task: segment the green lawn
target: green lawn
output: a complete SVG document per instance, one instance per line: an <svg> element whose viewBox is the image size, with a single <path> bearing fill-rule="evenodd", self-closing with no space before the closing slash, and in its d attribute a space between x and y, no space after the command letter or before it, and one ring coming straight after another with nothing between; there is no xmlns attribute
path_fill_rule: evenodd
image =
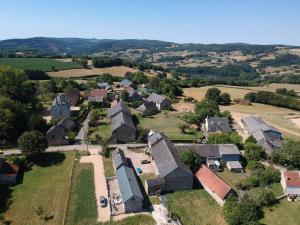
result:
<svg viewBox="0 0 300 225"><path fill-rule="evenodd" d="M97 217L97 213L95 193L95 189L93 177L93 164L81 164L78 162L75 166L70 192L68 208L67 207L66 225L96 224Z"/></svg>
<svg viewBox="0 0 300 225"><path fill-rule="evenodd" d="M147 215L138 215L134 216L128 217L120 221L115 222L111 222L101 223L101 225L155 225L156 223L152 217L153 216Z"/></svg>
<svg viewBox="0 0 300 225"><path fill-rule="evenodd" d="M111 157L107 158L106 157L102 157L104 166L105 174L106 177L110 177L115 176L115 173L113 165L112 159Z"/></svg>
<svg viewBox="0 0 300 225"><path fill-rule="evenodd" d="M203 189L196 189L198 190L181 191L177 191L173 193L168 194L169 200L169 205L171 212L176 214L184 225L205 225L212 224L225 225L226 223L223 218L222 213L222 209L212 197Z"/></svg>
<svg viewBox="0 0 300 225"><path fill-rule="evenodd" d="M243 180L247 178L247 176L243 173L234 173L227 170L225 170L221 172L217 172L218 176L222 178L226 183L234 189L237 190L236 185L238 183Z"/></svg>
<svg viewBox="0 0 300 225"><path fill-rule="evenodd" d="M53 71L53 67L56 70L60 70L73 69L80 68L82 67L78 64L73 63L63 62L57 60L45 58L0 58L0 65L8 65L22 69L41 70L46 72L51 71Z"/></svg>
<svg viewBox="0 0 300 225"><path fill-rule="evenodd" d="M44 208L45 214L49 220L47 224L55 225L59 225L63 224L67 202L69 187L74 159L75 152L70 152L66 153L48 153L43 155L40 160L37 161L37 165L33 166L31 170L27 172L25 172L22 183L12 187L12 191L10 200L12 202L8 209L4 214L5 220L11 221L11 224L18 225L32 225L45 224L45 222L37 215L36 210L40 207Z"/></svg>
<svg viewBox="0 0 300 225"><path fill-rule="evenodd" d="M179 127L177 127L181 124L187 124L186 122L182 121L179 117L179 115L173 112L165 111L162 112L150 117L144 117L146 118L140 117L139 120L139 126L144 127L142 128L150 129L163 132L172 140L175 141L190 141L192 142L197 140L202 134L198 131L192 131L186 134L182 133Z"/></svg>
<svg viewBox="0 0 300 225"><path fill-rule="evenodd" d="M264 214L264 219L262 219L262 223L268 225L299 225L300 223L300 202L289 202L285 199L284 199L274 206L266 208L264 210L265 216Z"/></svg>

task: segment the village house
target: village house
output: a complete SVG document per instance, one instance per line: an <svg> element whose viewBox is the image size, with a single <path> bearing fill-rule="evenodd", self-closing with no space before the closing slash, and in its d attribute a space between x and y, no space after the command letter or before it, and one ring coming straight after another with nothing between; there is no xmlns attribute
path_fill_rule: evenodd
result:
<svg viewBox="0 0 300 225"><path fill-rule="evenodd" d="M129 87L131 87L133 85L133 81L132 83L131 81L127 79L123 79L119 84L120 86L124 88Z"/></svg>
<svg viewBox="0 0 300 225"><path fill-rule="evenodd" d="M108 91L112 89L112 87L109 83L103 82L99 82L101 83L97 83L98 88L107 90Z"/></svg>
<svg viewBox="0 0 300 225"><path fill-rule="evenodd" d="M207 167L203 164L195 174L196 177L205 190L209 193L210 196L216 200L219 205L223 206L225 202L227 197L232 193L234 193L233 189L227 184L217 175Z"/></svg>
<svg viewBox="0 0 300 225"><path fill-rule="evenodd" d="M46 136L47 140L49 145L64 145L69 143L69 141L66 137L67 133L70 131L74 124L74 121L69 118L65 118L58 123L54 125L47 131Z"/></svg>
<svg viewBox="0 0 300 225"><path fill-rule="evenodd" d="M115 105L108 110L108 112L107 117L111 119L112 131L113 137L115 137L118 143L119 142L123 142L121 143L127 142L134 141L136 137L136 129L134 125L132 120L132 116L130 110L126 104L121 101Z"/></svg>
<svg viewBox="0 0 300 225"><path fill-rule="evenodd" d="M281 174L281 184L285 194L287 194L287 196L292 198L295 197L300 197L300 171L282 171Z"/></svg>
<svg viewBox="0 0 300 225"><path fill-rule="evenodd" d="M137 111L143 115L147 116L155 114L159 111L158 110L155 104L156 103L150 102L146 102L144 103L137 108L136 109Z"/></svg>
<svg viewBox="0 0 300 225"><path fill-rule="evenodd" d="M72 90L67 94L71 101L71 105L73 106L77 106L79 104L80 98L80 93L78 89L74 89Z"/></svg>
<svg viewBox="0 0 300 225"><path fill-rule="evenodd" d="M208 117L205 119L205 123L202 125L205 127L203 127L206 132L211 133L219 132L220 133L228 133L232 132L232 130L229 124L228 117Z"/></svg>
<svg viewBox="0 0 300 225"><path fill-rule="evenodd" d="M141 101L142 99L142 98L138 92L133 88L129 86L127 86L126 89L126 91L131 102L132 101Z"/></svg>
<svg viewBox="0 0 300 225"><path fill-rule="evenodd" d="M167 99L165 96L159 95L155 93L151 93L147 99L148 102L152 102L156 104L156 106L158 109L159 110L166 110L171 109L171 100Z"/></svg>
<svg viewBox="0 0 300 225"><path fill-rule="evenodd" d="M220 168L220 164L219 162L220 160L224 161L224 162L229 170L233 169L233 173L234 172L242 171L243 168L239 161L240 161L240 152L236 145L232 144L175 144L176 148L180 151L187 149L188 149L196 153L207 165L210 169L218 170Z"/></svg>
<svg viewBox="0 0 300 225"><path fill-rule="evenodd" d="M125 156L123 151L119 149L115 149L112 153L112 159L114 167L116 172L116 176L118 183L122 200L122 203L126 213L133 212L138 212L142 211L143 207L143 202L144 198L140 189L140 187L137 181L136 176L132 168L128 166L127 160Z"/></svg>
<svg viewBox="0 0 300 225"><path fill-rule="evenodd" d="M269 154L274 150L280 150L280 149L282 145L282 135L280 131L276 128L267 124L259 117L249 116L244 116L246 117L242 117L241 121L245 129L247 130L248 134L252 135L256 140L259 145Z"/></svg>
<svg viewBox="0 0 300 225"><path fill-rule="evenodd" d="M179 158L178 153L173 144L167 136L160 132L156 132L150 131L148 139L148 143L150 150L150 152L154 160L156 168L156 172L159 180L161 177L164 181L164 186L159 188L165 191L171 191L187 189L193 189L193 175L191 171Z"/></svg>
<svg viewBox="0 0 300 225"><path fill-rule="evenodd" d="M17 180L18 170L19 170L18 166L12 164L6 161L2 158L0 158L0 185L11 185L15 184Z"/></svg>
<svg viewBox="0 0 300 225"><path fill-rule="evenodd" d="M51 118L56 121L61 120L61 119L70 117L71 113L71 100L67 95L63 93L56 96L52 103L51 110Z"/></svg>
<svg viewBox="0 0 300 225"><path fill-rule="evenodd" d="M89 95L88 100L91 102L95 102L99 103L104 102L104 101L107 97L108 93L107 90L103 89L93 89L92 91L91 89L90 97Z"/></svg>

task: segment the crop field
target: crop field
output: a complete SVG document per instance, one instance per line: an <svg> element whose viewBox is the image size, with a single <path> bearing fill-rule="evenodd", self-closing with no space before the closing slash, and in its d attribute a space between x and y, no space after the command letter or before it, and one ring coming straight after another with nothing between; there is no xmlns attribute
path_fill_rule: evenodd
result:
<svg viewBox="0 0 300 225"><path fill-rule="evenodd" d="M50 225L59 225L63 224L67 202L71 176L74 159L74 152L69 152L67 153L52 153L44 154L28 172L25 172L22 183L16 185L11 188L12 192L10 197L11 203L4 215L4 219L12 222L8 224L21 225L26 225L33 224L37 225L42 224L46 224L45 220ZM43 218L38 215L37 210L41 207L44 211Z"/></svg>
<svg viewBox="0 0 300 225"><path fill-rule="evenodd" d="M281 84L274 83L260 87L247 87L237 86L219 85L207 86L196 88L185 88L183 89L184 93L184 95L188 97L192 97L199 101L203 100L205 97L206 91L210 88L215 87L221 90L222 93L225 92L229 93L231 95L231 99L243 98L245 94L250 93L248 92L265 91L275 92L277 88L283 88L292 89L296 91L294 92L300 93L300 85L296 84Z"/></svg>
<svg viewBox="0 0 300 225"><path fill-rule="evenodd" d="M61 70L76 69L81 68L81 66L77 64L64 62L58 61L53 59L41 58L0 58L0 65L7 65L15 67L20 69L41 70L46 72L55 70Z"/></svg>
<svg viewBox="0 0 300 225"><path fill-rule="evenodd" d="M126 72L137 72L140 70L124 66L112 66L114 67L100 68L80 69L71 69L58 71L48 72L48 75L52 77L74 78L79 77L86 77L100 75L105 73L109 73L115 76L121 77L125 77ZM154 76L154 74L145 72L145 75L150 76Z"/></svg>

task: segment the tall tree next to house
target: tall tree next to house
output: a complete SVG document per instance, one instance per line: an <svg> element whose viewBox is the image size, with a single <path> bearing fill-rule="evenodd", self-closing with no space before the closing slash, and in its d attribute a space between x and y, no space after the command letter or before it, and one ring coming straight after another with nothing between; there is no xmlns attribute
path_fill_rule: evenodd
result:
<svg viewBox="0 0 300 225"><path fill-rule="evenodd" d="M47 139L46 138L41 132L36 131L32 131L30 132L26 132L21 135L18 140L18 145L19 147L26 156L30 156L29 157L38 155L45 151L48 147Z"/></svg>

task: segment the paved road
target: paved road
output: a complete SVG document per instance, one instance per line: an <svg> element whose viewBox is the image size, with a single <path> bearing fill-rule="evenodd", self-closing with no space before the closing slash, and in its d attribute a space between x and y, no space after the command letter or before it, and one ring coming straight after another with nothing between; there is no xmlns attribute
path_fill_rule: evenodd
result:
<svg viewBox="0 0 300 225"><path fill-rule="evenodd" d="M81 143L85 143L85 133L86 135L89 129L89 124L91 113L91 111L90 111L83 123L81 128L76 137L76 139L81 141Z"/></svg>
<svg viewBox="0 0 300 225"><path fill-rule="evenodd" d="M80 162L81 163L92 163L94 166L94 174L95 192L97 201L98 221L99 222L106 222L110 220L110 209L109 200L107 206L103 208L100 205L100 196L105 196L108 200L108 193L106 180L104 171L104 167L102 157L98 152L101 150L100 146L94 147L96 146L91 146L93 147L89 147L89 149L90 155L81 157Z"/></svg>

